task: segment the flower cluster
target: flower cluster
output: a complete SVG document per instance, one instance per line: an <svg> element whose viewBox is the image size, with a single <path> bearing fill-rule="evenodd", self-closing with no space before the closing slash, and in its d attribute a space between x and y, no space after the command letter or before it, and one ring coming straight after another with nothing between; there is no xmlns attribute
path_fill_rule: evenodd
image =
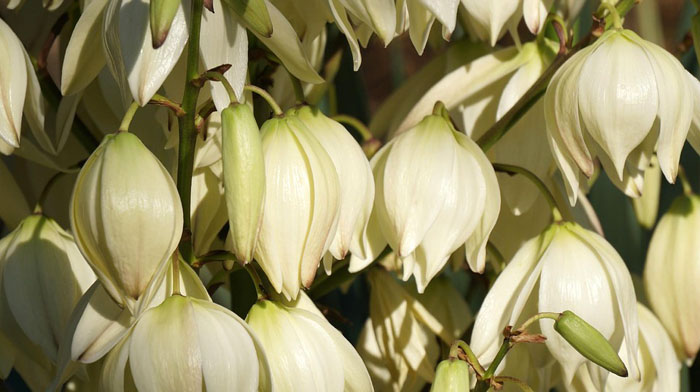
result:
<svg viewBox="0 0 700 392"><path fill-rule="evenodd" d="M45 0L41 3L9 0L0 9L0 379L24 384L33 391L306 391L313 392L545 390L570 391L678 391L682 365L691 366L700 348L700 289L700 200L680 162L686 141L700 152L700 82L673 54L622 26L635 1L537 0ZM357 101L344 83L381 48L365 50L375 35L381 47L399 39L434 58L402 83L373 113L368 124L344 112ZM616 196L630 198L641 227L653 230L638 286L620 251L607 240L596 212L607 180ZM662 176L671 184L679 177L684 190L656 222L663 201ZM700 42L700 18L690 32ZM581 26L593 14L590 33ZM690 148L682 159L697 159ZM623 210L606 219L622 220Z"/></svg>

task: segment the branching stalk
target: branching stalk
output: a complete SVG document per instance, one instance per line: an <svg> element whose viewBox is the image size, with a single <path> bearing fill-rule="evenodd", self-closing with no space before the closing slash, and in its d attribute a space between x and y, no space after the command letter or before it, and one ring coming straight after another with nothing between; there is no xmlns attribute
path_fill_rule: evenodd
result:
<svg viewBox="0 0 700 392"><path fill-rule="evenodd" d="M284 113L281 108L274 99L268 92L261 88L256 86L250 85L246 85L243 89L255 93L262 97L268 104L275 114L276 116L280 116Z"/></svg>
<svg viewBox="0 0 700 392"><path fill-rule="evenodd" d="M128 132L131 123L136 112L140 107L136 101L131 103L131 104L122 119L119 129L120 132Z"/></svg>

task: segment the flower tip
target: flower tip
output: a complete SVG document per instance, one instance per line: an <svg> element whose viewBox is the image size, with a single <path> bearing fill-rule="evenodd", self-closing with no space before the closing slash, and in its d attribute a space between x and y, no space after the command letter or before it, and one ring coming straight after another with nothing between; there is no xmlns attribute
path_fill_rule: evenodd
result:
<svg viewBox="0 0 700 392"><path fill-rule="evenodd" d="M152 45L154 49L157 49L161 47L164 43L167 38L169 31L169 29L156 34L152 34Z"/></svg>

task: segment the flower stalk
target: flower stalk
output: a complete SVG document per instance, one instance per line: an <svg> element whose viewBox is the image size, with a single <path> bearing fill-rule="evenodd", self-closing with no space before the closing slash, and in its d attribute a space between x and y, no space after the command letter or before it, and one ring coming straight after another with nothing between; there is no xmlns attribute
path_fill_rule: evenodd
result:
<svg viewBox="0 0 700 392"><path fill-rule="evenodd" d="M131 104L122 119L119 129L120 132L128 132L131 123L136 112L139 108L139 104L135 101L131 103Z"/></svg>
<svg viewBox="0 0 700 392"><path fill-rule="evenodd" d="M283 114L283 112L281 108L274 99L268 92L261 88L253 85L245 85L244 90L252 92L257 94L265 100L273 111L277 117Z"/></svg>
<svg viewBox="0 0 700 392"><path fill-rule="evenodd" d="M512 175L519 174L524 176L534 184L540 191L547 201L550 207L554 222L561 222L563 219L561 213L558 208L554 197L542 180L538 178L535 174L524 168L518 166L512 165L494 163L493 166L497 172L503 172Z"/></svg>
<svg viewBox="0 0 700 392"><path fill-rule="evenodd" d="M177 173L177 189L182 202L183 212L183 234L180 246L180 252L185 261L191 264L194 260L193 255L193 248L191 232L191 215L190 211L191 201L191 191L194 160L195 145L197 134L195 123L197 112L196 107L200 89L199 85L194 83L199 77L198 70L201 23L203 6L203 0L192 0L191 12L190 33L187 56L186 79L185 88L182 103L183 116L179 118L179 143Z"/></svg>

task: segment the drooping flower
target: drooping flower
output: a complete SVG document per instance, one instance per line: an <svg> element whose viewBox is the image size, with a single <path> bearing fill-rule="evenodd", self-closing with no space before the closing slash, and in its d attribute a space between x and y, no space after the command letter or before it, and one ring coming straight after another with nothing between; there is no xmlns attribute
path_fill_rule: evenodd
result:
<svg viewBox="0 0 700 392"><path fill-rule="evenodd" d="M700 227L700 198L696 195L684 195L675 200L668 211L662 216L652 236L647 255L644 273L644 284L651 307L658 316L671 338L678 356L688 363L693 362L700 348L700 313L691 310L700 307L700 293L696 277L700 276L700 242L698 238Z"/></svg>
<svg viewBox="0 0 700 392"><path fill-rule="evenodd" d="M447 73L431 83L431 87L420 86L419 97L395 130L397 134L404 132L429 113L437 99L443 102L456 122L456 126L474 140L481 138L490 127L504 116L538 79L551 62L556 51L551 41L545 40L537 43L526 43L520 49L512 47L486 54ZM542 99L540 99L513 126L497 143L489 148L486 154L490 161L520 166L529 170L541 178L547 178L555 164L550 153L540 148L546 139L546 129ZM541 194L533 184L521 176L510 176L500 172L498 179L505 204L517 215L524 214Z"/></svg>
<svg viewBox="0 0 700 392"><path fill-rule="evenodd" d="M183 220L180 199L173 180L165 168L135 135L124 131L107 136L86 162L78 175L71 204L71 224L79 247L105 288L114 299L131 310L132 314L138 314L138 305L155 287L154 282L161 278L168 260L180 241Z"/></svg>
<svg viewBox="0 0 700 392"><path fill-rule="evenodd" d="M47 138L43 127L44 111L44 104L38 79L28 54L19 39L5 21L0 20L0 153L10 155L15 149L20 147L20 142L23 112L31 130L41 144L48 147L45 142Z"/></svg>
<svg viewBox="0 0 700 392"><path fill-rule="evenodd" d="M42 349L44 353L54 364L57 360L58 344L62 339L74 306L95 280L95 276L75 244L72 237L53 220L36 213L24 219L15 231L9 234L10 240L1 257L0 263L4 265L1 277L3 281L1 293L6 299L11 315L28 338Z"/></svg>
<svg viewBox="0 0 700 392"><path fill-rule="evenodd" d="M262 145L264 157L266 184L264 212L256 250L256 259L277 292L281 292L289 299L296 298L301 286L310 287L321 259L328 250L335 235L339 213L341 192L337 172L332 160L318 140L297 116L286 115L268 120L262 125Z"/></svg>
<svg viewBox="0 0 700 392"><path fill-rule="evenodd" d="M500 208L500 194L494 171L481 149L467 136L455 130L449 121L439 115L429 115L414 127L393 139L371 158L375 180L376 194L373 214L377 217L369 222L379 227L381 235L366 239L371 243L389 244L403 262L403 277L406 281L411 275L415 276L418 291L423 292L430 281L446 264L451 254L464 244L471 270L482 272L485 264L485 248L488 237L496 221ZM374 244L372 248L380 250L384 247Z"/></svg>
<svg viewBox="0 0 700 392"><path fill-rule="evenodd" d="M349 251L361 258L366 257L362 243L363 235L367 228L374 199L375 186L370 165L361 147L341 124L327 117L319 110L306 106L296 109L295 114L307 127L311 134L315 136L331 158L338 174L340 189L340 206L337 230L330 246L329 251L333 258L340 260L344 258ZM324 258L325 271L330 272L331 265L329 258Z"/></svg>
<svg viewBox="0 0 700 392"><path fill-rule="evenodd" d="M343 391L354 392L372 391L373 387L368 373L360 357L351 344L326 320L318 313L306 310L302 307L289 307L266 299L255 304L245 320L258 337L268 357L275 359L270 361L270 371L272 383L277 390L294 390L339 392Z"/></svg>
<svg viewBox="0 0 700 392"><path fill-rule="evenodd" d="M517 325L538 312L559 312L570 310L585 320L602 334L617 351L625 338L628 355L627 367L632 378L636 378L638 371L637 364L638 330L635 294L630 275L619 255L602 237L573 223L552 224L540 235L526 242L499 276L486 297L475 322L470 345L483 364L492 361L500 344L499 336L506 325ZM577 370L585 365L592 377L594 384L601 388L609 372L588 361L565 340L555 332L551 320L540 320L531 332L542 332L546 337L546 353L539 350L529 350L532 366L536 369L545 369L553 356L562 369L564 385L570 385Z"/></svg>
<svg viewBox="0 0 700 392"><path fill-rule="evenodd" d="M555 160L565 179L571 204L575 203L580 185L594 173L594 159L598 158L612 182L629 196L638 197L643 189L644 173L655 150L662 171L669 182L675 181L680 153L687 136L696 106L690 76L677 59L660 47L642 39L631 30L611 29L605 33L593 44L573 55L554 75L545 94L545 110L548 138Z"/></svg>
<svg viewBox="0 0 700 392"><path fill-rule="evenodd" d="M173 294L161 304L145 312L125 338L115 346L105 359L100 380L101 390L119 392L129 387L142 391L229 391L271 391L272 387L267 359L261 344L246 323L228 309L208 301Z"/></svg>

